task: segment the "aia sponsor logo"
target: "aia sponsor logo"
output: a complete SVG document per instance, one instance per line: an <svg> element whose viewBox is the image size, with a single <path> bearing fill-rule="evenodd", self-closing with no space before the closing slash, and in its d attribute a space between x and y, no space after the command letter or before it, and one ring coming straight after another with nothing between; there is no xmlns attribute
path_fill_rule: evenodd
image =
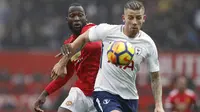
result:
<svg viewBox="0 0 200 112"><path fill-rule="evenodd" d="M121 66L123 65L115 65L115 66L125 70L127 69L131 69L132 72L134 69L134 61L132 60L129 65ZM109 60L108 63L111 63Z"/></svg>

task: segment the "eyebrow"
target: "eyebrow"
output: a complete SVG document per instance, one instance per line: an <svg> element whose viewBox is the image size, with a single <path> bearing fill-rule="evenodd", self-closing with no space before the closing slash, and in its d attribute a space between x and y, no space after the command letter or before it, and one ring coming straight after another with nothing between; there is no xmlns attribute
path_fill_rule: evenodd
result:
<svg viewBox="0 0 200 112"><path fill-rule="evenodd" d="M134 15L130 14L127 15L130 16L143 16L139 14Z"/></svg>
<svg viewBox="0 0 200 112"><path fill-rule="evenodd" d="M80 11L76 12L72 11L74 12L69 12L69 14L79 13L84 14L84 12Z"/></svg>

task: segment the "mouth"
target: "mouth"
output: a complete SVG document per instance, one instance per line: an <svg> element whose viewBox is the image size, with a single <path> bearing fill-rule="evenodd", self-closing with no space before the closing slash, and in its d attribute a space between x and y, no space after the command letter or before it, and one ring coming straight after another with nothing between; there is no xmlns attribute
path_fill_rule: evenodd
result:
<svg viewBox="0 0 200 112"><path fill-rule="evenodd" d="M74 23L73 27L76 29L81 28L81 23Z"/></svg>
<svg viewBox="0 0 200 112"><path fill-rule="evenodd" d="M138 30L138 27L131 27L132 30Z"/></svg>

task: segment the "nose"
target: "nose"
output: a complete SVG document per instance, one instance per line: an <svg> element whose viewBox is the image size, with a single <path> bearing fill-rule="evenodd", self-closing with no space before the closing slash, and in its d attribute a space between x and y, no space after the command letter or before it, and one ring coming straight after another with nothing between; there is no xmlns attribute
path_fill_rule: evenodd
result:
<svg viewBox="0 0 200 112"><path fill-rule="evenodd" d="M80 19L77 15L76 17L75 15L74 20L80 20Z"/></svg>
<svg viewBox="0 0 200 112"><path fill-rule="evenodd" d="M132 21L133 26L134 25L137 25L137 21L135 17Z"/></svg>

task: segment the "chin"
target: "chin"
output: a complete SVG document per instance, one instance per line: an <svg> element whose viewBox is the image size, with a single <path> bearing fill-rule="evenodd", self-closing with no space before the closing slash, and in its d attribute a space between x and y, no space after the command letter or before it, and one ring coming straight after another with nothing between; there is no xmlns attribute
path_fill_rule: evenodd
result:
<svg viewBox="0 0 200 112"><path fill-rule="evenodd" d="M136 33L140 32L139 31L138 29L132 29L131 32Z"/></svg>
<svg viewBox="0 0 200 112"><path fill-rule="evenodd" d="M82 30L73 30L73 33L77 35L80 35L81 31Z"/></svg>

